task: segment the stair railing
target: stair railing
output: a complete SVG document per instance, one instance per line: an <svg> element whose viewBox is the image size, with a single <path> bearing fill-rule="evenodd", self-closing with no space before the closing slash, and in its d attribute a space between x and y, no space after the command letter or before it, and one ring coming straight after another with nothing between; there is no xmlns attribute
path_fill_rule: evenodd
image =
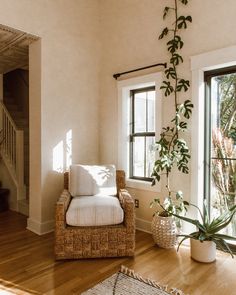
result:
<svg viewBox="0 0 236 295"><path fill-rule="evenodd" d="M1 147L1 154L4 161L16 185L23 188L24 182L24 137L23 130L19 130L10 115L4 104L0 100L0 111L2 118L1 117L2 123L2 133L3 141Z"/></svg>

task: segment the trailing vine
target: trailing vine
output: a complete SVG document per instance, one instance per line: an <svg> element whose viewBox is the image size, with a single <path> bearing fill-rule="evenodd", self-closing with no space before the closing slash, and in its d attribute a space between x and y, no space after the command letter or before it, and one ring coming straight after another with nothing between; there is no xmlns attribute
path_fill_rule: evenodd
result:
<svg viewBox="0 0 236 295"><path fill-rule="evenodd" d="M174 4L172 8L168 6L164 8L163 19L171 15L175 18L173 24L170 28L165 27L160 34L159 39L169 38L166 43L168 52L170 56L169 62L166 70L165 71L165 78L160 88L164 91L164 96L167 97L172 96L174 101L175 114L169 125L163 128L159 139L156 143L156 149L158 153L158 159L155 163L152 175L153 179L152 184L153 185L158 181L160 181L162 175L166 175L166 188L168 192L168 197L165 199L164 204L165 208L170 211L175 213L179 213L183 211L185 206L183 200L182 191L174 192L171 189L170 182L170 174L175 165L181 173L188 174L189 170L188 164L190 157L190 152L187 143L182 137L183 133L188 129L188 121L191 117L193 105L189 98L182 103L179 102L179 95L183 92L187 92L190 86L190 81L181 77L178 70L178 66L184 62L184 60L179 51L183 48L184 43L180 35L180 31L187 29L189 24L193 21L191 15L183 16L184 15L179 16L178 4L187 5L189 0L173 0ZM160 199L155 199L153 203L160 203ZM175 193L175 199L174 201L171 194ZM176 204L175 200L177 200L181 201Z"/></svg>

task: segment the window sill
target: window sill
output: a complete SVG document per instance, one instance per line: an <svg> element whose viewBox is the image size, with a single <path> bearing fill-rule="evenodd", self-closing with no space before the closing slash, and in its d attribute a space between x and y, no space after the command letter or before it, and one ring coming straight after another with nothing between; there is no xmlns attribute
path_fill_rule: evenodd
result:
<svg viewBox="0 0 236 295"><path fill-rule="evenodd" d="M153 186L151 186L151 182L138 180L134 179L126 179L126 186L129 188L133 188L143 190L156 192L160 192L160 183L157 184Z"/></svg>

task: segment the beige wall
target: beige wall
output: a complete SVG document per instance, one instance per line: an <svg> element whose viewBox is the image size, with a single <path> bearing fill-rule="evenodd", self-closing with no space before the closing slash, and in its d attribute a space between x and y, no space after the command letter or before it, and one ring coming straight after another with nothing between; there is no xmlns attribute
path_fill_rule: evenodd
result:
<svg viewBox="0 0 236 295"><path fill-rule="evenodd" d="M38 225L50 225L54 215L54 204L62 188L62 173L53 170L53 150L62 142L65 150L65 141L67 132L72 129L72 161L86 163L117 163L117 85L112 76L114 73L148 65L153 63L166 61L167 57L164 42L158 41L158 34L165 25L162 19L163 1L149 0L23 0L0 0L0 23L37 35L41 38L41 52L40 73L36 71L35 75L41 74L40 85L34 86L40 88L39 98L31 95L30 104L35 113L35 119L31 133L31 173L32 177L31 182L31 216ZM188 31L183 33L186 45L183 51L185 63L181 70L186 77L191 78L189 57L203 52L236 44L236 36L233 32L236 28L235 16L236 4L235 0L227 0L227 6L223 0L214 0L214 8L211 0L190 1L187 10L193 17L193 23ZM140 200L140 209L136 211L138 217L145 220L151 220L152 212L149 208L150 199L158 194L136 189L135 194ZM175 177L174 188L184 190L186 198L190 196L190 176ZM163 113L164 123L170 116L170 99L165 99L163 105Z"/></svg>
<svg viewBox="0 0 236 295"><path fill-rule="evenodd" d="M166 61L168 57L165 48L165 41L159 41L158 36L161 31L166 25L163 21L162 16L162 9L167 5L165 1L147 0L101 0L102 38L102 53L101 100L100 116L101 120L100 129L100 138L101 162L117 163L117 123L118 119L117 106L117 86L116 82L112 76L115 73L160 62ZM229 46L236 44L236 34L234 34L236 27L234 13L236 9L236 2L233 0L224 1L218 0L198 0L194 1L190 1L188 7L182 9L182 12L191 14L193 18L193 23L187 31L183 32L183 37L185 42L185 46L182 52L184 57L185 62L180 71L188 78L191 79L190 65L190 56L212 50ZM152 211L149 207L150 200L159 194L140 190L132 190L136 197L140 199L140 207L137 211L137 217L146 220L151 220L152 216ZM183 190L186 199L190 199L190 176L177 176L174 174L173 188L179 190ZM163 126L170 116L170 99L163 99ZM189 91L187 96L181 97L181 99L191 97L191 91ZM166 194L163 187L162 197ZM187 137L190 142L190 134Z"/></svg>
<svg viewBox="0 0 236 295"><path fill-rule="evenodd" d="M67 132L72 129L72 161L95 163L99 161L98 148L98 115L99 85L98 80L100 56L99 25L99 12L97 0L20 0L0 0L0 8L2 12L0 16L0 23L34 34L41 38L41 97L36 99L41 99L40 103L33 101L34 97L30 97L31 108L38 107L39 119L37 114L36 132L39 132L37 123L41 125L41 134L35 133L31 130L31 135L37 139L31 150L31 161L34 154L38 156L31 165L31 175L35 176L31 183L31 213L35 212L31 217L40 231L40 226L53 220L55 203L62 188L62 174L53 170L53 150L62 140L64 145L64 154L66 148L65 141ZM31 138L31 142L35 139Z"/></svg>

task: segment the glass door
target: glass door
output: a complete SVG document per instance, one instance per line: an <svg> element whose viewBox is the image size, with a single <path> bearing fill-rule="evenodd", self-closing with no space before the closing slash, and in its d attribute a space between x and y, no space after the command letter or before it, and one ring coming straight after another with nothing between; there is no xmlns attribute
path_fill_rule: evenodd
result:
<svg viewBox="0 0 236 295"><path fill-rule="evenodd" d="M232 67L213 71L205 72L206 93L205 136L205 196L208 198L211 218L224 212L229 208L236 204L236 67ZM223 232L236 237L236 215L232 222Z"/></svg>

